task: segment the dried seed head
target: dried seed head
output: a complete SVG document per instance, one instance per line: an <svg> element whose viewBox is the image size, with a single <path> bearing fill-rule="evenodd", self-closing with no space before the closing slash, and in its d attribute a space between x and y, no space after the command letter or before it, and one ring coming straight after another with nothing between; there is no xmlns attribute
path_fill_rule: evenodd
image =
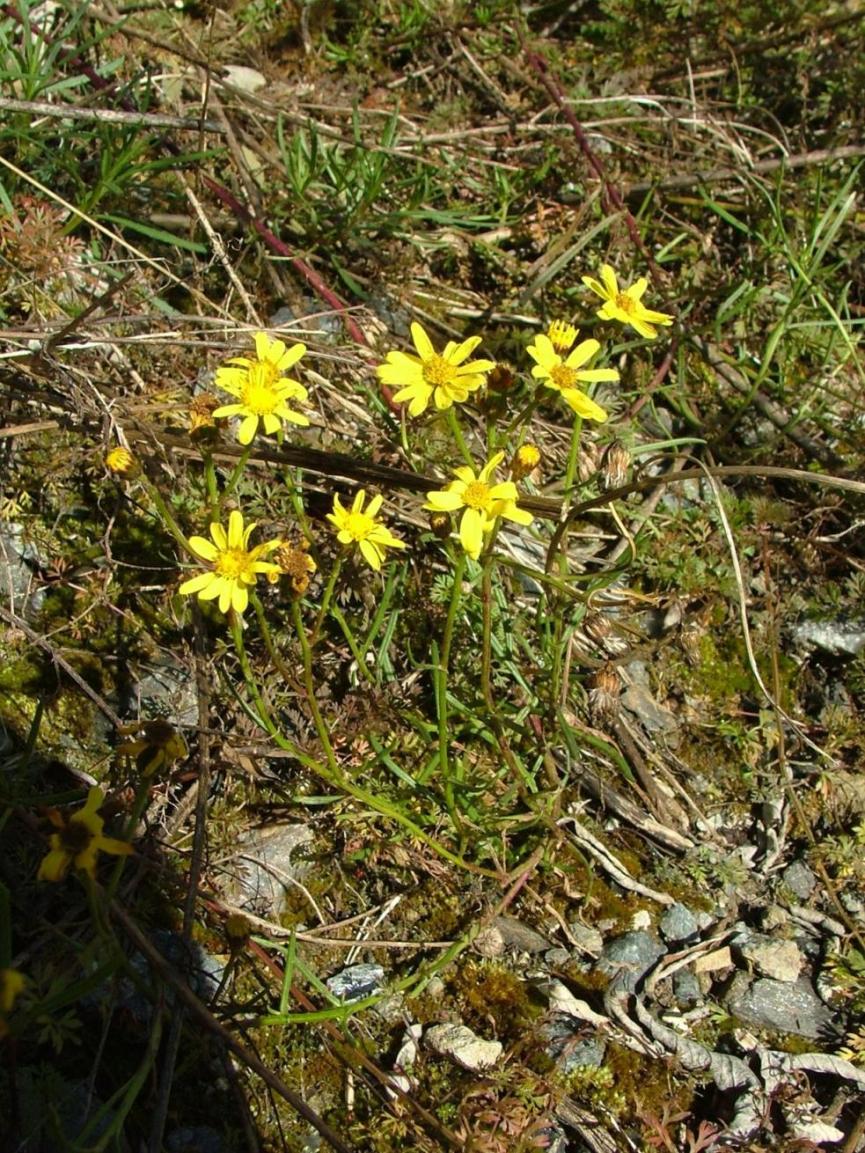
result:
<svg viewBox="0 0 865 1153"><path fill-rule="evenodd" d="M487 376L487 386L489 391L493 393L504 393L510 390L514 384L515 374L510 366L502 362L497 362Z"/></svg>
<svg viewBox="0 0 865 1153"><path fill-rule="evenodd" d="M452 523L450 515L445 512L431 512L429 519L430 529L437 538L444 540L450 536L452 529Z"/></svg>
<svg viewBox="0 0 865 1153"><path fill-rule="evenodd" d="M607 489L612 489L620 487L627 483L632 460L631 455L624 445L619 440L615 440L608 445L603 455L601 466L601 479L603 486Z"/></svg>
<svg viewBox="0 0 865 1153"><path fill-rule="evenodd" d="M589 704L591 712L596 721L613 717L618 713L621 688L621 682L619 674L614 666L607 664L598 669L591 677L589 683Z"/></svg>
<svg viewBox="0 0 865 1153"><path fill-rule="evenodd" d="M218 423L213 417L213 412L221 403L217 397L209 393L200 393L191 400L189 411L189 435L193 439L211 436L218 427Z"/></svg>
<svg viewBox="0 0 865 1153"><path fill-rule="evenodd" d="M315 561L308 554L309 542L303 539L293 541L284 540L271 558L280 568L283 574L289 577L292 590L296 596L303 596L309 587L311 575L315 573L317 567ZM271 573L267 575L271 583L275 583L279 574Z"/></svg>

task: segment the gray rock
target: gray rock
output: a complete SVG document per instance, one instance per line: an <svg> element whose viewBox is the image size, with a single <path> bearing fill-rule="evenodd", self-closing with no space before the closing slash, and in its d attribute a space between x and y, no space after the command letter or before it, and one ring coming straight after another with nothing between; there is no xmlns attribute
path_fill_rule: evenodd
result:
<svg viewBox="0 0 865 1153"><path fill-rule="evenodd" d="M865 646L865 620L841 619L801 621L794 625L791 630L794 642L799 648L807 650L819 649L836 656L856 656Z"/></svg>
<svg viewBox="0 0 865 1153"><path fill-rule="evenodd" d="M661 934L665 941L671 944L676 943L688 942L695 938L699 932L698 922L694 914L685 906L679 903L675 903L666 910L660 919L659 928Z"/></svg>
<svg viewBox="0 0 865 1153"><path fill-rule="evenodd" d="M657 940L648 933L640 930L625 932L605 943L601 956L596 965L597 969L604 973L611 974L623 968L637 976L641 975L666 952Z"/></svg>
<svg viewBox="0 0 865 1153"><path fill-rule="evenodd" d="M307 871L306 865L293 862L293 855L299 848L312 842L313 836L309 827L300 823L246 831L238 839L235 855L228 867L233 883L229 886L227 899L229 903L271 920L278 920L283 910L286 892L297 887L292 884L293 880L302 880ZM310 906L310 915L315 912Z"/></svg>
<svg viewBox="0 0 865 1153"><path fill-rule="evenodd" d="M599 957L603 948L603 937L597 928L586 926L581 921L568 922L568 929L576 944L577 949L593 958Z"/></svg>
<svg viewBox="0 0 865 1153"><path fill-rule="evenodd" d="M802 954L794 941L777 939L761 934L749 932L736 939L735 944L743 959L760 975L782 982L792 983L797 981L803 964Z"/></svg>
<svg viewBox="0 0 865 1153"><path fill-rule="evenodd" d="M543 1035L546 1039L546 1053L555 1063L558 1071L566 1075L578 1068L602 1066L606 1051L606 1041L597 1034L589 1037L581 1036L585 1031L585 1027L576 1023L574 1019L561 1014L553 1014L543 1030Z"/></svg>
<svg viewBox="0 0 865 1153"><path fill-rule="evenodd" d="M673 994L679 1007L685 1009L691 1009L702 1003L703 996L699 980L693 972L686 968L680 970L673 975L672 982Z"/></svg>
<svg viewBox="0 0 865 1153"><path fill-rule="evenodd" d="M347 967L326 980L325 984L334 997L345 1002L359 1000L377 994L383 990L384 970L380 965L372 963L361 963Z"/></svg>
<svg viewBox="0 0 865 1153"><path fill-rule="evenodd" d="M25 530L22 524L10 521L0 526L0 599L8 600L11 609L19 616L31 618L39 612L44 601L46 589L35 584L35 575L40 567L47 563L42 560L35 546L25 540Z"/></svg>
<svg viewBox="0 0 865 1153"><path fill-rule="evenodd" d="M750 984L747 975L740 973L734 979L724 999L725 1007L742 1021L756 1027L791 1033L814 1039L822 1036L833 1027L833 1016L804 978L794 983L778 981L770 978L760 978Z"/></svg>
<svg viewBox="0 0 865 1153"><path fill-rule="evenodd" d="M165 1137L165 1146L167 1153L227 1153L223 1138L216 1130L206 1126L184 1126L174 1130Z"/></svg>
<svg viewBox="0 0 865 1153"><path fill-rule="evenodd" d="M493 925L500 933L504 944L525 953L533 954L542 952L549 947L549 941L536 931L523 923L517 918L502 914L493 921Z"/></svg>
<svg viewBox="0 0 865 1153"><path fill-rule="evenodd" d="M180 728L194 728L198 723L198 699L194 679L188 667L173 661L166 660L154 665L141 675L134 690L137 700L133 715L144 717L164 717Z"/></svg>
<svg viewBox="0 0 865 1153"><path fill-rule="evenodd" d="M678 730L679 722L674 713L654 699L648 686L640 682L643 678L648 679L645 673L645 667L642 662L631 662L626 668L632 680L620 697L620 705L637 718L648 733L662 733L672 737Z"/></svg>
<svg viewBox="0 0 865 1153"><path fill-rule="evenodd" d="M497 1041L490 1041L480 1038L466 1026L457 1024L442 1024L430 1027L424 1035L424 1043L432 1052L448 1057L467 1070L476 1072L491 1068L497 1063L503 1052L503 1045Z"/></svg>
<svg viewBox="0 0 865 1153"><path fill-rule="evenodd" d="M782 875L784 885L796 896L803 900L807 899L812 893L817 883L817 878L810 868L802 861L793 861L784 871Z"/></svg>
<svg viewBox="0 0 865 1153"><path fill-rule="evenodd" d="M556 946L545 951L543 958L544 962L548 969L556 969L568 964L572 960L570 951L564 947Z"/></svg>

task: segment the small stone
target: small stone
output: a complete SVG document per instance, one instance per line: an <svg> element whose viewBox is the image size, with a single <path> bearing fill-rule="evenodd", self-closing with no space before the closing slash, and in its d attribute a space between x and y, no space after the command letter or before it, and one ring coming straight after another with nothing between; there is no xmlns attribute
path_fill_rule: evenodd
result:
<svg viewBox="0 0 865 1153"><path fill-rule="evenodd" d="M326 980L325 984L333 996L344 1002L359 1000L376 994L382 991L385 970L379 965L372 963L362 963L347 967Z"/></svg>
<svg viewBox="0 0 865 1153"><path fill-rule="evenodd" d="M671 944L689 942L698 936L699 930L697 919L690 909L679 903L675 903L666 910L659 921L659 930L665 941Z"/></svg>
<svg viewBox="0 0 865 1153"><path fill-rule="evenodd" d="M505 944L522 952L532 954L542 952L549 947L549 941L536 931L523 923L517 918L511 916L503 915L496 918L493 923L494 927L499 931Z"/></svg>
<svg viewBox="0 0 865 1153"><path fill-rule="evenodd" d="M550 1019L543 1031L547 1039L546 1053L555 1063L558 1072L566 1076L578 1068L599 1067L603 1064L606 1051L606 1041L598 1036L580 1038L574 1027L574 1019L557 1014Z"/></svg>
<svg viewBox="0 0 865 1153"><path fill-rule="evenodd" d="M297 896L297 887L292 884L292 879L302 879L307 870L305 863L292 860L296 852L313 841L312 830L305 824L288 824L248 830L237 838L235 852L229 867L233 876L233 883L228 892L228 903L239 905L242 909L272 920L278 920L284 907L287 891L292 891L293 898ZM315 914L310 906L310 916Z"/></svg>
<svg viewBox="0 0 865 1153"><path fill-rule="evenodd" d="M775 931L789 924L790 920L790 913L780 905L772 904L765 909L760 919L760 926L765 933L772 935Z"/></svg>
<svg viewBox="0 0 865 1153"><path fill-rule="evenodd" d="M638 976L647 971L665 952L664 948L648 933L641 931L629 931L610 940L604 945L601 956L595 968L610 975L622 968L628 969Z"/></svg>
<svg viewBox="0 0 865 1153"><path fill-rule="evenodd" d="M842 619L801 621L792 627L793 640L800 648L809 649L817 648L836 656L856 656L865 646L865 620Z"/></svg>
<svg viewBox="0 0 865 1153"><path fill-rule="evenodd" d="M236 89L246 93L253 94L268 84L266 79L258 70L242 65L232 64L224 66L225 80Z"/></svg>
<svg viewBox="0 0 865 1153"><path fill-rule="evenodd" d="M568 929L577 949L593 958L599 957L603 948L603 937L597 928L586 926L581 922L576 921L568 923Z"/></svg>
<svg viewBox="0 0 865 1153"><path fill-rule="evenodd" d="M793 861L784 871L782 875L783 882L787 889L802 900L806 900L812 893L817 883L817 878L810 868L802 861Z"/></svg>
<svg viewBox="0 0 865 1153"><path fill-rule="evenodd" d="M646 909L640 909L632 916L631 925L632 930L647 930L651 928L652 924L651 914Z"/></svg>
<svg viewBox="0 0 865 1153"><path fill-rule="evenodd" d="M430 1027L424 1037L424 1043L433 1052L439 1055L448 1057L467 1070L476 1072L491 1068L497 1063L504 1051L501 1042L485 1040L479 1037L464 1025L452 1024L441 1024Z"/></svg>
<svg viewBox="0 0 865 1153"><path fill-rule="evenodd" d="M554 947L547 950L543 955L544 962L548 969L556 969L568 964L572 960L570 951L563 947Z"/></svg>
<svg viewBox="0 0 865 1153"><path fill-rule="evenodd" d="M703 999L702 991L697 976L686 968L674 973L672 980L672 988L677 1005L683 1009L691 1009L702 1003Z"/></svg>
<svg viewBox="0 0 865 1153"><path fill-rule="evenodd" d="M735 942L744 960L750 964L756 972L763 976L782 982L792 983L797 981L803 962L802 954L795 942L788 940L778 940L759 934L753 934L743 940Z"/></svg>
<svg viewBox="0 0 865 1153"><path fill-rule="evenodd" d="M738 973L724 998L725 1007L734 1015L752 1026L794 1034L813 1039L819 1038L832 1029L833 1021L832 1015L813 990L807 980L801 979L793 983L764 978L760 978L750 984L746 974Z"/></svg>

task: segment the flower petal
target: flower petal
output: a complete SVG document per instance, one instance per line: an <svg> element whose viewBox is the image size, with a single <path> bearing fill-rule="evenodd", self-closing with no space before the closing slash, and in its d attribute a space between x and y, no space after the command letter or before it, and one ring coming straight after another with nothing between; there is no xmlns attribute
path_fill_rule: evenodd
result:
<svg viewBox="0 0 865 1153"><path fill-rule="evenodd" d="M426 332L420 324L416 322L412 322L410 328L412 339L415 347L422 361L426 362L433 358L435 354L433 346L429 337Z"/></svg>
<svg viewBox="0 0 865 1153"><path fill-rule="evenodd" d="M485 519L480 510L467 508L461 519L459 531L460 540L466 553L475 560L479 558L483 542L483 531L485 524Z"/></svg>
<svg viewBox="0 0 865 1153"><path fill-rule="evenodd" d="M601 268L600 273L601 279L607 292L603 294L615 298L619 292L618 280L615 272L609 264L604 264Z"/></svg>

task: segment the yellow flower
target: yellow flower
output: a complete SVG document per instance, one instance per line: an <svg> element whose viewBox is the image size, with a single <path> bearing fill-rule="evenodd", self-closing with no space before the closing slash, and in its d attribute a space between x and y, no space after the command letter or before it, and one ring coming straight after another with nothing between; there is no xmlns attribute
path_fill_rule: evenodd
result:
<svg viewBox="0 0 865 1153"><path fill-rule="evenodd" d="M504 458L504 452L499 452L492 457L476 476L472 468L465 466L454 469L456 479L444 489L428 493L428 502L424 507L435 512L452 512L464 508L459 527L459 537L465 552L476 561L480 555L484 536L491 532L498 518L502 517L523 525L531 525L533 518L529 512L517 506L518 491L512 481L490 483L493 472Z"/></svg>
<svg viewBox="0 0 865 1153"><path fill-rule="evenodd" d="M540 334L535 339L535 343L528 346L527 351L536 363L532 370L533 377L542 380L547 387L559 392L574 412L582 418L602 422L607 419L607 412L578 388L581 382L618 381L619 375L615 369L586 369L582 367L596 354L600 346L598 340L591 339L583 341L564 358L558 353L548 335Z"/></svg>
<svg viewBox="0 0 865 1153"><path fill-rule="evenodd" d="M510 471L513 480L518 481L530 475L539 466L541 459L541 452L534 444L526 443L517 449L510 463Z"/></svg>
<svg viewBox="0 0 865 1153"><path fill-rule="evenodd" d="M642 304L641 299L648 285L647 278L641 277L629 288L620 289L615 272L610 265L604 264L600 270L601 282L589 276L582 276L582 282L593 292L606 302L595 314L602 320L615 320L632 327L641 335L648 339L654 339L657 335L655 325L670 326L673 322L673 316L648 309Z"/></svg>
<svg viewBox="0 0 865 1153"><path fill-rule="evenodd" d="M216 371L215 378L216 384L230 394L238 398L238 402L219 407L212 412L213 418L243 416L237 439L243 445L250 444L261 422L267 435L281 430L283 420L301 426L309 425L309 418L289 407L288 402L294 400L307 401L308 391L299 383L281 374L298 362L307 350L304 344L296 344L289 348L280 340L271 340L266 333L260 332L254 335L256 358L234 357Z"/></svg>
<svg viewBox="0 0 865 1153"><path fill-rule="evenodd" d="M129 449L121 446L117 446L109 451L106 455L104 463L106 468L113 474L123 476L129 476L137 470L137 462Z"/></svg>
<svg viewBox="0 0 865 1153"><path fill-rule="evenodd" d="M226 614L230 608L241 614L248 607L248 589L255 585L257 574L279 573L279 566L262 559L281 544L280 539L274 539L248 549L248 541L255 527L254 523L244 528L242 516L237 509L230 513L227 532L219 523L211 523L210 530L213 543L199 536L190 537L189 544L196 555L213 566L213 570L193 577L182 584L179 591L182 595L197 594L200 600L219 599L219 610Z"/></svg>
<svg viewBox="0 0 865 1153"><path fill-rule="evenodd" d="M136 722L120 726L119 731L125 735L141 734L134 739L118 745L115 751L119 755L135 757L137 770L144 776L150 776L158 770L168 767L177 760L185 758L189 752L185 739L179 731L165 719L159 718L142 723Z"/></svg>
<svg viewBox="0 0 865 1153"><path fill-rule="evenodd" d="M459 344L449 341L441 355L435 352L429 337L420 324L414 322L411 326L412 338L418 357L398 351L388 352L385 362L375 369L379 378L385 385L401 388L392 398L398 403L409 402L409 414L416 417L424 412L432 400L437 409L444 410L456 403L465 403L470 393L480 388L485 382L485 375L496 366L492 361L480 360L464 363L481 341L480 336L471 337Z"/></svg>
<svg viewBox="0 0 865 1153"><path fill-rule="evenodd" d="M334 496L334 508L326 517L337 530L337 538L341 544L357 543L365 560L374 570L379 571L385 558L385 549L390 548L403 549L407 547L403 541L396 537L376 519L383 502L382 495L374 495L364 511L365 489L357 492L350 510L341 505L338 494Z"/></svg>
<svg viewBox="0 0 865 1153"><path fill-rule="evenodd" d="M12 968L0 968L0 1038L4 1037L9 1031L6 1019L14 1007L15 1002L25 986L25 978L19 971Z"/></svg>
<svg viewBox="0 0 865 1153"><path fill-rule="evenodd" d="M554 320L548 325L547 335L556 352L561 354L570 350L574 343L579 331L572 325L559 320Z"/></svg>
<svg viewBox="0 0 865 1153"><path fill-rule="evenodd" d="M94 786L89 790L87 800L83 808L66 819L55 809L48 812L50 822L59 830L50 836L50 850L41 863L37 876L39 880L58 882L64 879L70 867L83 871L94 877L97 854L103 852L118 855L129 855L133 850L129 843L102 835L104 821L97 813L104 799L102 789Z"/></svg>

